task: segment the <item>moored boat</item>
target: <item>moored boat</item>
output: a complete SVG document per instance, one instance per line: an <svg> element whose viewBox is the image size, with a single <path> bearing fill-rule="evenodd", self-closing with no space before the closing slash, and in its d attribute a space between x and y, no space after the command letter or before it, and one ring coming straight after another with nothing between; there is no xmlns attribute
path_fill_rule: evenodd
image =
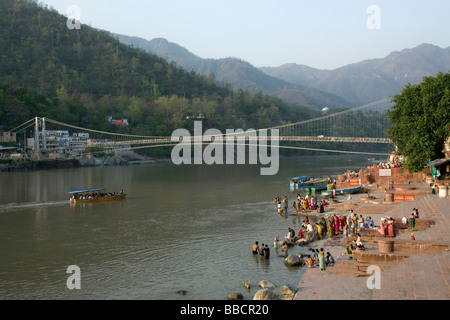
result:
<svg viewBox="0 0 450 320"><path fill-rule="evenodd" d="M96 188L90 189L72 191L67 192L71 195L70 202L75 204L80 203L98 202L115 200L122 199L126 198L127 194L122 191L117 193L115 192L106 192L106 188Z"/></svg>
<svg viewBox="0 0 450 320"><path fill-rule="evenodd" d="M315 194L318 191L327 189L328 185L329 184L322 184L324 185L319 185L312 187L307 188L305 189L307 193Z"/></svg>
<svg viewBox="0 0 450 320"><path fill-rule="evenodd" d="M309 186L309 182L311 179L311 177L309 176L298 176L300 177L295 177L289 178L290 182L290 185L291 189L296 189L303 188Z"/></svg>
<svg viewBox="0 0 450 320"><path fill-rule="evenodd" d="M361 190L362 186L358 185L360 186L349 187L349 188L336 189L335 192L336 195L351 194L353 194L358 192ZM333 190L325 190L320 194L323 196L329 196L333 194Z"/></svg>
<svg viewBox="0 0 450 320"><path fill-rule="evenodd" d="M290 185L291 189L299 189L303 188L320 187L324 185L325 185L325 189L326 187L327 179L313 179L309 176L299 176L301 177L297 177L289 178L290 182Z"/></svg>

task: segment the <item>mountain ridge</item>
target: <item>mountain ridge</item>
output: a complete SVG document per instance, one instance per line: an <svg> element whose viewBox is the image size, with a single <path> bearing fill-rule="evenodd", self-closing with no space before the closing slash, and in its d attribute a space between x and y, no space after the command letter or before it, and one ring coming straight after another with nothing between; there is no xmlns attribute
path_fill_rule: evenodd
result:
<svg viewBox="0 0 450 320"><path fill-rule="evenodd" d="M235 90L242 89L255 94L259 92L280 97L285 102L291 104L307 106L317 109L321 109L325 106L338 108L347 107L354 107L354 104L342 98L321 90L293 83L268 75L261 70L240 58L228 57L218 59L204 58L199 57L183 47L164 38L157 38L150 40L146 40L142 38L116 34L113 35L122 43L150 52L159 56L182 67L188 71L193 71L206 76L213 75L214 79L223 84L228 84Z"/></svg>
<svg viewBox="0 0 450 320"><path fill-rule="evenodd" d="M213 74L215 79L224 83L230 83L236 90L241 88L252 92L261 91L268 94L276 95L288 103L300 105L307 105L315 108L326 107L357 106L381 100L399 93L407 83L416 84L422 81L423 77L435 75L439 72L448 72L450 68L450 48L441 48L432 44L424 43L412 48L406 48L399 51L393 51L385 57L379 58L367 59L331 70L319 69L296 63L287 63L277 67L254 67L250 63L238 58L225 58L215 59L199 57L185 48L164 38L156 38L152 40L146 40L142 38L117 35L120 42L130 45L139 45L143 49L151 52L177 64L188 70L192 70L203 75ZM253 69L258 69L271 78L259 74Z"/></svg>
<svg viewBox="0 0 450 320"><path fill-rule="evenodd" d="M432 44L423 43L413 48L406 48L400 51L394 51L385 57L364 60L331 70L323 70L311 68L307 66L290 63L275 67L262 67L261 70L270 75L290 82L320 89L340 96L344 96L352 102L360 105L385 98L399 93L407 83L416 84L422 81L423 77L435 75L439 72L448 72L450 68L450 48L441 48Z"/></svg>

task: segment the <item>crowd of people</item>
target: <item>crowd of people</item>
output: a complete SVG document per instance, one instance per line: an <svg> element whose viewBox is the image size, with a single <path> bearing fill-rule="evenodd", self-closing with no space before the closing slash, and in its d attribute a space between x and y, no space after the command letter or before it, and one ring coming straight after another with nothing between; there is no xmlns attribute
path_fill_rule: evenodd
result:
<svg viewBox="0 0 450 320"><path fill-rule="evenodd" d="M279 196L274 199L274 203L278 210L278 213L285 214L289 213L289 209L291 206L291 213L298 213L305 212L309 210L317 210L318 213L325 213L325 207L329 204L323 199L318 203L317 197L311 196L311 199L307 194L304 198L299 194L297 194L297 202L293 201L291 205L289 205L289 201L286 195L282 200Z"/></svg>
<svg viewBox="0 0 450 320"><path fill-rule="evenodd" d="M110 197L124 194L122 189L122 191L115 193L117 192L102 192L87 194L76 194L72 197L77 200L83 200L96 199L106 197Z"/></svg>
<svg viewBox="0 0 450 320"><path fill-rule="evenodd" d="M365 228L377 228L373 220L370 216L365 218L360 213L359 215L351 209L349 215L345 215L334 214L323 216L313 222L307 217L305 217L297 234L293 228L289 227L288 232L283 241L283 246L284 256L288 257L288 242L292 242L297 243L303 239L310 241L317 239L322 240L327 237L330 238L341 234L346 238L355 237L356 239L351 246L351 250L364 250L364 244L361 238L360 231ZM270 250L268 244L260 244L257 240L252 248L253 255L259 255L268 260L270 256ZM321 261L322 257L309 257L311 260L306 259L304 263L311 267L316 263L322 266ZM277 235L274 240L274 249L280 248L280 239ZM331 256L326 255L324 261L334 261ZM388 228L387 235L390 234L391 227ZM320 251L315 251L315 254L320 254ZM392 229L393 231L393 222Z"/></svg>
<svg viewBox="0 0 450 320"><path fill-rule="evenodd" d="M328 236L328 238L332 238L337 235L342 234L347 238L351 236L357 236L360 230L366 228L376 228L374 221L369 215L366 219L362 214L356 214L352 209L347 217L345 214L341 216L336 213L320 217L313 225L306 216L297 235L298 238L305 238L308 240L312 240L317 234L317 238L321 240ZM292 241L295 237L295 233L290 227L288 235L285 239Z"/></svg>
<svg viewBox="0 0 450 320"><path fill-rule="evenodd" d="M368 170L379 169L387 169L398 168L403 166L403 159L396 157L390 161L384 162L380 162L371 166L368 166L367 168Z"/></svg>

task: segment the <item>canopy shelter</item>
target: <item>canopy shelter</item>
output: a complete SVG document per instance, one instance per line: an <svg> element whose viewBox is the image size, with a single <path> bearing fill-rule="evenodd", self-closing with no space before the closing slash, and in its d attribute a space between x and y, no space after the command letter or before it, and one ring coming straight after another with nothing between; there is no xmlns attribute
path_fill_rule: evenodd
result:
<svg viewBox="0 0 450 320"><path fill-rule="evenodd" d="M310 180L310 176L300 176L298 177L287 178L290 180Z"/></svg>
<svg viewBox="0 0 450 320"><path fill-rule="evenodd" d="M450 158L445 158L443 159L438 159L433 161L429 163L427 163L427 166L438 167L447 163L448 162L450 162Z"/></svg>
<svg viewBox="0 0 450 320"><path fill-rule="evenodd" d="M106 190L103 188L96 188L92 189L88 189L75 191L70 191L67 193L72 194L85 193L89 192L93 192L97 191Z"/></svg>

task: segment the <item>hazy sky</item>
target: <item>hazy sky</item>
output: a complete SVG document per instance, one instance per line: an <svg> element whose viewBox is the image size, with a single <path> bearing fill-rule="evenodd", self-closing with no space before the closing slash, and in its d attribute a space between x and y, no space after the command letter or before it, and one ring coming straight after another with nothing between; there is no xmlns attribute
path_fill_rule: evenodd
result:
<svg viewBox="0 0 450 320"><path fill-rule="evenodd" d="M150 0L44 0L40 2L52 7L65 16L69 16L68 8L72 5L79 7L81 23L116 33L144 38L148 40L161 37L180 45L202 58L214 58L237 57L247 61L258 67L267 66L279 66L286 63L302 64L321 69L333 69L362 60L385 57L391 52L414 47L423 43L430 43L445 49L450 46L450 1L443 0L301 0Z"/></svg>

